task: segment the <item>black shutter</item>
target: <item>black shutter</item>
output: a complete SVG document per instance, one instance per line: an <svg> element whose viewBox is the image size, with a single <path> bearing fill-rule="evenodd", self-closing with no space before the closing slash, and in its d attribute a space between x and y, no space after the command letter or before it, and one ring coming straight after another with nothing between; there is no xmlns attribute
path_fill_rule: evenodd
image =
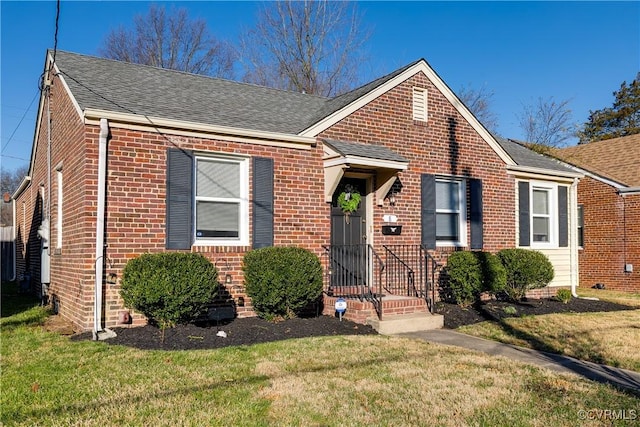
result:
<svg viewBox="0 0 640 427"><path fill-rule="evenodd" d="M167 150L166 204L166 249L190 249L192 244L193 226L192 227L193 215L193 157L191 151L171 148Z"/></svg>
<svg viewBox="0 0 640 427"><path fill-rule="evenodd" d="M479 179L472 179L469 181L470 191L470 230L471 240L470 249L483 249L483 210L482 187L482 181Z"/></svg>
<svg viewBox="0 0 640 427"><path fill-rule="evenodd" d="M436 186L435 175L423 174L421 176L421 244L427 249L436 249Z"/></svg>
<svg viewBox="0 0 640 427"><path fill-rule="evenodd" d="M558 186L558 220L559 242L559 247L568 247L568 225L567 186Z"/></svg>
<svg viewBox="0 0 640 427"><path fill-rule="evenodd" d="M274 162L272 158L263 158L257 157L253 159L253 249L265 247L273 246L274 234Z"/></svg>
<svg viewBox="0 0 640 427"><path fill-rule="evenodd" d="M529 183L521 181L518 184L519 212L519 246L523 247L530 246L530 212L529 189Z"/></svg>

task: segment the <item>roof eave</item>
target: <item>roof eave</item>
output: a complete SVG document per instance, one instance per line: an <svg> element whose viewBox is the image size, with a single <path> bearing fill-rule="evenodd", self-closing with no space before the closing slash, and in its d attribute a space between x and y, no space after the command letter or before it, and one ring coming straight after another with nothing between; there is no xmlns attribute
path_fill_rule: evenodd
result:
<svg viewBox="0 0 640 427"><path fill-rule="evenodd" d="M618 191L621 195L625 196L626 195L636 195L640 194L640 186L636 186L638 187L633 187L619 188Z"/></svg>
<svg viewBox="0 0 640 427"><path fill-rule="evenodd" d="M312 137L283 133L214 125L188 121L146 116L135 114L88 108L84 110L85 124L98 124L101 117L109 120L111 126L152 130L163 133L176 134L185 134L210 138L212 137L239 142L245 142L281 146L292 148L310 149L316 145L316 139Z"/></svg>
<svg viewBox="0 0 640 427"><path fill-rule="evenodd" d="M570 181L584 177L585 175L577 172L563 171L558 171L549 169L517 165L513 166L510 165L506 167L508 171L518 175L522 175L533 176L556 180Z"/></svg>
<svg viewBox="0 0 640 427"><path fill-rule="evenodd" d="M399 170L408 170L408 162L404 162L371 158L360 157L360 156L345 155L345 156L337 158L325 160L324 165L326 167L341 165L354 165Z"/></svg>
<svg viewBox="0 0 640 427"><path fill-rule="evenodd" d="M12 194L12 199L17 199L28 186L30 184L31 180L31 176L25 176L22 180L18 188L15 190L13 196Z"/></svg>

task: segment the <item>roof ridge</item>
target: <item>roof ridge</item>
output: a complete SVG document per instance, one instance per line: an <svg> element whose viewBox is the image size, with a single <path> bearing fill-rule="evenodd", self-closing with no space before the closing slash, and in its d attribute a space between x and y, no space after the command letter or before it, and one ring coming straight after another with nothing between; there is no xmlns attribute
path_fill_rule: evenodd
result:
<svg viewBox="0 0 640 427"><path fill-rule="evenodd" d="M145 64L143 64L98 56L57 49L57 53L60 53L87 58L94 60L111 62L133 67L153 69L162 72L178 74L210 80L214 80L226 82L237 85L262 89L277 92L282 92L290 94L297 94L302 96L320 98L318 99L331 100L328 97L316 94L311 94L267 86L221 77L195 73Z"/></svg>

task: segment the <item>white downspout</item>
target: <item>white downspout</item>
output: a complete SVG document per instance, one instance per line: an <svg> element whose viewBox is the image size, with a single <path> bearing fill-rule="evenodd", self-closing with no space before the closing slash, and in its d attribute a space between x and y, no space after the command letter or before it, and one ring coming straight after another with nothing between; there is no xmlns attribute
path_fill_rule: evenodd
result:
<svg viewBox="0 0 640 427"><path fill-rule="evenodd" d="M578 223L577 212L577 208L578 204L577 195L578 178L574 178L571 188L571 199L570 203L571 209L571 222L570 220L571 232L570 234L571 238L570 258L571 272L571 293L574 298L579 298L576 289L579 276L578 265L578 244L577 227Z"/></svg>
<svg viewBox="0 0 640 427"><path fill-rule="evenodd" d="M11 198L12 202L12 240L13 262L13 269L11 281L15 281L17 278L17 254L16 235L17 237L16 228L16 201L13 197Z"/></svg>
<svg viewBox="0 0 640 427"><path fill-rule="evenodd" d="M94 340L100 339L99 333L103 331L102 324L102 298L103 288L102 284L104 255L104 222L105 212L106 182L107 141L109 131L107 119L102 118L100 121L99 146L98 173L98 191L97 202L96 225L95 270L95 287L94 310L94 323L93 336Z"/></svg>

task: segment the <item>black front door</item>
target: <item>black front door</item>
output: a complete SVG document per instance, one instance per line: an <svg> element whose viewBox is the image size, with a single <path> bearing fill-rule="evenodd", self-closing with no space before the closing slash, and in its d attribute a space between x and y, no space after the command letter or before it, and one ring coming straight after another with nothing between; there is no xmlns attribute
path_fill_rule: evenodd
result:
<svg viewBox="0 0 640 427"><path fill-rule="evenodd" d="M353 178L343 178L337 188L333 196L331 212L331 266L332 270L331 285L335 287L348 286L359 286L365 284L367 275L366 214L366 180ZM362 197L356 212L345 213L340 206L338 200L341 193L352 193L356 192Z"/></svg>

